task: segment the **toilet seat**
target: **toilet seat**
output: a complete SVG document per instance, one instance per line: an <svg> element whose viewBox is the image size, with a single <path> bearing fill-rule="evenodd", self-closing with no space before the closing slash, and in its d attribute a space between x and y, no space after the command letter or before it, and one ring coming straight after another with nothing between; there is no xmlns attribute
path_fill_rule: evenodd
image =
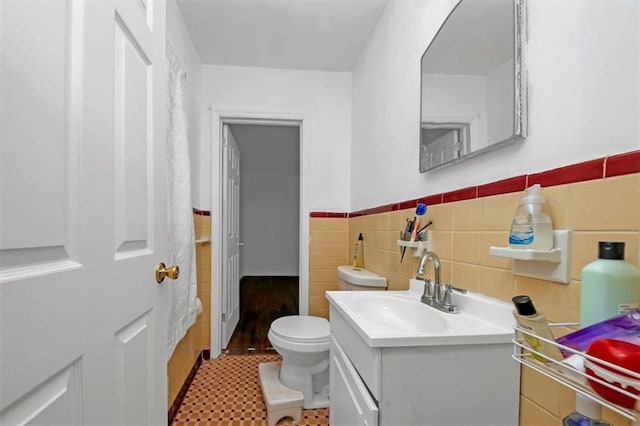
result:
<svg viewBox="0 0 640 426"><path fill-rule="evenodd" d="M328 350L330 338L330 330L329 323L325 318L310 316L305 316L293 315L279 318L272 322L268 335L269 339L274 346L279 345L290 350L296 350L304 352L316 352Z"/></svg>

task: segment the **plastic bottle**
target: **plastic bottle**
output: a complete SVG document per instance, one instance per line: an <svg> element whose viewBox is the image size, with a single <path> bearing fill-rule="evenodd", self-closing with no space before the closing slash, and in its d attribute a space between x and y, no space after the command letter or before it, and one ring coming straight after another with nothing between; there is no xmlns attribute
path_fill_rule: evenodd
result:
<svg viewBox="0 0 640 426"><path fill-rule="evenodd" d="M537 184L526 189L525 194L515 212L509 237L509 247L517 249L526 249L549 250L553 249L553 229L551 219L544 198L540 193L541 186Z"/></svg>
<svg viewBox="0 0 640 426"><path fill-rule="evenodd" d="M358 239L354 248L353 262L353 266L357 268L364 268L364 255L363 236L360 232Z"/></svg>
<svg viewBox="0 0 640 426"><path fill-rule="evenodd" d="M541 313L537 312L529 296L523 295L519 295L512 298L515 308L513 314L520 328L528 332L544 338L553 342L555 340L550 330L545 316ZM558 347L554 345L538 339L534 336L522 332L525 342L535 351L555 360L563 360L564 358ZM540 362L546 363L548 360L542 356L532 353L531 355Z"/></svg>
<svg viewBox="0 0 640 426"><path fill-rule="evenodd" d="M600 241L598 245L598 259L590 263L582 269L581 280L581 326L585 327L618 315L639 307L640 303L640 269L624 260L625 242L606 242Z"/></svg>
<svg viewBox="0 0 640 426"><path fill-rule="evenodd" d="M579 393L576 393L576 411L575 411L563 418L562 425L565 426L611 426L611 424L605 421L600 419L601 412L599 404L586 398Z"/></svg>

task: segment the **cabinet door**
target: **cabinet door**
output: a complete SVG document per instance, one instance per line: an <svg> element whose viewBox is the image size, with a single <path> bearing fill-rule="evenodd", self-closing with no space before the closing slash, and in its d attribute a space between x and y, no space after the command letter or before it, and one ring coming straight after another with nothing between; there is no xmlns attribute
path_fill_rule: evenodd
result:
<svg viewBox="0 0 640 426"><path fill-rule="evenodd" d="M331 403L330 422L331 426L354 426L358 425L373 426L378 426L378 409L375 402L339 344L332 335L330 349L330 399Z"/></svg>

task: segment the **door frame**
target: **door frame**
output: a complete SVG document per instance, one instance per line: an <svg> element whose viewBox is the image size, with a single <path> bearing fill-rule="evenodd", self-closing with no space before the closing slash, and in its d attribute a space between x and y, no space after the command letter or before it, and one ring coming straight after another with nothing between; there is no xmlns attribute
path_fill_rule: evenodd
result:
<svg viewBox="0 0 640 426"><path fill-rule="evenodd" d="M208 107L209 135L211 150L211 229L212 235L211 270L211 357L217 357L221 354L222 324L221 318L222 306L222 269L223 265L222 252L222 223L219 213L223 211L222 198L223 124L267 125L280 126L297 126L300 130L299 142L300 152L299 201L300 205L299 218L299 311L300 315L308 315L309 273L309 230L310 204L309 200L310 176L310 115L294 113L288 114L265 112L228 111L214 111L212 107Z"/></svg>

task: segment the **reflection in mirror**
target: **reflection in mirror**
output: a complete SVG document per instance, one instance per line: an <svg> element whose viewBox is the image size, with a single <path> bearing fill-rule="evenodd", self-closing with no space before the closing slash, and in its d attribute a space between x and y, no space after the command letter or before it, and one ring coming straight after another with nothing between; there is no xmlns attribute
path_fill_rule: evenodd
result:
<svg viewBox="0 0 640 426"><path fill-rule="evenodd" d="M424 172L489 151L521 139L526 136L526 83L523 54L525 0L461 0L444 23L422 57L420 157L420 172Z"/></svg>

